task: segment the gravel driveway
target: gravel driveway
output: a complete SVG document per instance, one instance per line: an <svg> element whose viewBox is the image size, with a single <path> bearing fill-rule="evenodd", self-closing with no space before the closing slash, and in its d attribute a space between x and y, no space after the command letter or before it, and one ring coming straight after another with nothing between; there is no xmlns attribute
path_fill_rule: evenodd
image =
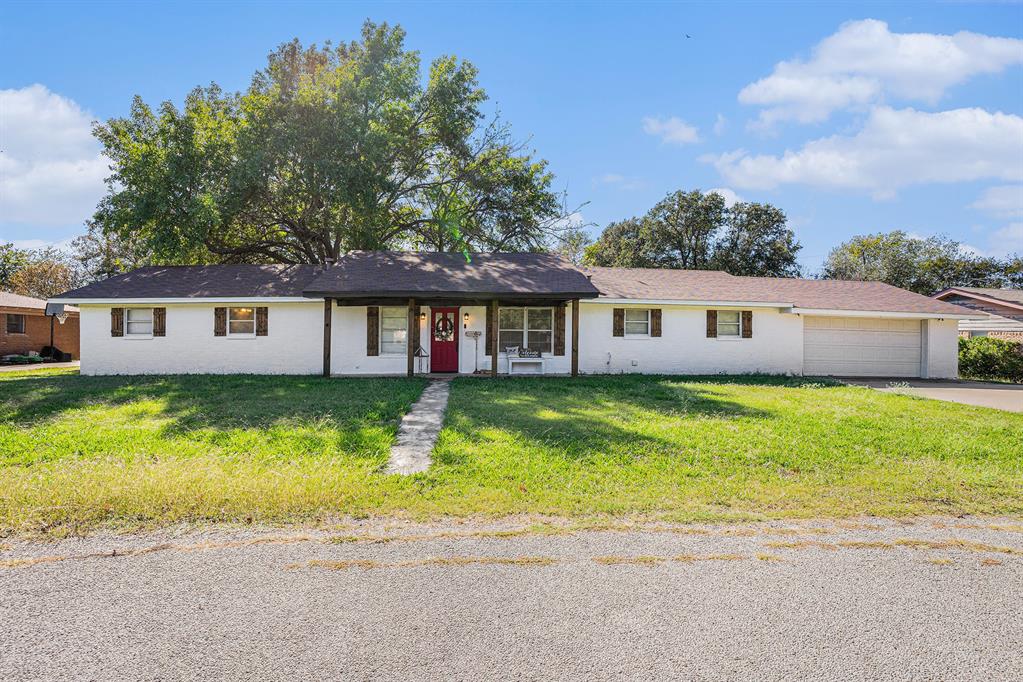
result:
<svg viewBox="0 0 1023 682"><path fill-rule="evenodd" d="M11 541L0 555L0 679L143 680L392 679L794 679L1023 680L1023 521L930 519L913 522L808 523L611 530L565 534L499 532L512 526L385 526L381 521L335 531L186 532L97 537L46 544Z"/></svg>

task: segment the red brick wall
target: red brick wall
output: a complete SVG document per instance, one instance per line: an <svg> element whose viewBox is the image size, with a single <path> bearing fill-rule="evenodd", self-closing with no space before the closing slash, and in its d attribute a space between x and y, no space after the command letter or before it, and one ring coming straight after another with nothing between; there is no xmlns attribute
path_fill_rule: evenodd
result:
<svg viewBox="0 0 1023 682"><path fill-rule="evenodd" d="M36 310L25 310L3 309L0 313L0 355L15 354L23 354L29 351L41 351L44 346L50 345L50 318ZM75 360L79 359L79 316L70 314L63 325L54 320L54 345L62 351L71 353ZM25 334L8 334L6 314L25 314Z"/></svg>

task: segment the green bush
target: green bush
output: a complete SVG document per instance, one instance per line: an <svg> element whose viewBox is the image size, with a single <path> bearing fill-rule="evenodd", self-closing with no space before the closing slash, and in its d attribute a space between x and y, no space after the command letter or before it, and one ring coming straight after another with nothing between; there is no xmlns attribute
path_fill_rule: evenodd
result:
<svg viewBox="0 0 1023 682"><path fill-rule="evenodd" d="M1000 379L1023 383L1023 344L989 337L959 338L959 369L961 376Z"/></svg>

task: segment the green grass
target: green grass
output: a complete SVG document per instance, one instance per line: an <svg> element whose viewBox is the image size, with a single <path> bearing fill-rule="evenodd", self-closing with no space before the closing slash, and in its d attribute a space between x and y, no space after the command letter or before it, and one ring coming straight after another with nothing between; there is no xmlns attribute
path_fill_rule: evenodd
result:
<svg viewBox="0 0 1023 682"><path fill-rule="evenodd" d="M318 521L345 515L399 514L414 517L527 514L584 517L622 516L681 521L878 515L1023 513L1023 415L824 383L769 377L694 378L633 376L492 380L465 378L454 381L447 418L429 472L405 478L381 473L399 420L423 388L423 380L280 377L176 377L120 378L80 377L65 370L0 375L0 530L73 532L101 525L150 525L182 521Z"/></svg>

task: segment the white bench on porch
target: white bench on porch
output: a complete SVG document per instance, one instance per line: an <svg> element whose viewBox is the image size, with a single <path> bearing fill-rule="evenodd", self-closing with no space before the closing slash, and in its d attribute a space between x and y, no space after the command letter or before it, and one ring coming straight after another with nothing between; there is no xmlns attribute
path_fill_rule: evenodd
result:
<svg viewBox="0 0 1023 682"><path fill-rule="evenodd" d="M545 364L543 357L536 357L530 358L509 356L507 359L508 365L508 374L544 374ZM535 371L523 371L515 372L515 365L523 365L535 367Z"/></svg>

